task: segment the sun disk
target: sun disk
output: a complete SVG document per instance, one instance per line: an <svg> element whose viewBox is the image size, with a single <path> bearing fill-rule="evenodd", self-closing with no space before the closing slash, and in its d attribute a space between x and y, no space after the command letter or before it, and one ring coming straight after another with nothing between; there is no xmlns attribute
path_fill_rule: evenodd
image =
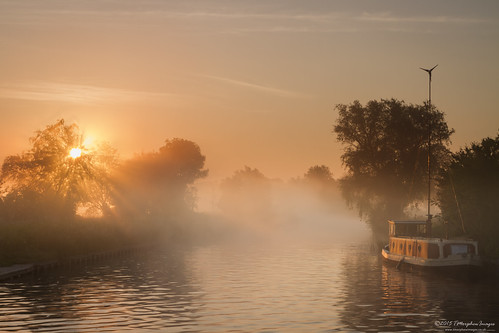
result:
<svg viewBox="0 0 499 333"><path fill-rule="evenodd" d="M82 150L79 148L72 148L70 151L69 156L73 158L74 159L75 159L81 156Z"/></svg>

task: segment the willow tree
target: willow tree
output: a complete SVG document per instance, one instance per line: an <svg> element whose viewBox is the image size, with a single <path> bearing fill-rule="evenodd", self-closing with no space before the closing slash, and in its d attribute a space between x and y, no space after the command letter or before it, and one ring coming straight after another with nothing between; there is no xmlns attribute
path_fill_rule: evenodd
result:
<svg viewBox="0 0 499 333"><path fill-rule="evenodd" d="M407 104L402 101L392 100L370 101L364 106L356 100L350 105L336 105L339 116L334 128L338 141L344 145L344 152L341 157L348 174L340 181L343 194L349 203L357 207L361 215L366 216L374 229L384 229L386 218L404 218L404 210L411 204L423 200L427 192L427 176L428 130L431 129L431 165L434 173L449 157L448 147L453 129L449 129L444 119L444 114L434 107L429 110L428 105L417 105Z"/></svg>
<svg viewBox="0 0 499 333"><path fill-rule="evenodd" d="M10 218L26 218L26 214L36 215L43 211L53 214L55 209L67 217L76 215L77 208L84 208L96 211L103 211L109 204L109 176L117 161L116 151L107 144L100 144L88 145L78 126L74 124L68 124L62 119L42 130L37 131L34 136L30 138L31 148L22 154L8 156L4 160L0 177L0 183L2 194L4 198L4 209L10 210Z"/></svg>

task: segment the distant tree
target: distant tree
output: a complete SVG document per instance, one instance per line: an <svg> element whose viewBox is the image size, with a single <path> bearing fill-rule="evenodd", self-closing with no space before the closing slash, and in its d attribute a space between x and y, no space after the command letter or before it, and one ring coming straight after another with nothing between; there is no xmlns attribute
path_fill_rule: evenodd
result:
<svg viewBox="0 0 499 333"><path fill-rule="evenodd" d="M316 165L311 167L310 167L307 172L304 176L305 179L308 180L326 183L330 182L334 180L333 177L332 173L328 167L324 165Z"/></svg>
<svg viewBox="0 0 499 333"><path fill-rule="evenodd" d="M110 173L117 163L117 155L115 150L108 145L85 146L83 136L76 124L66 125L62 119L42 130L36 132L34 137L30 138L31 148L23 154L9 156L4 160L0 177L0 184L1 192L4 197L5 206L11 207L24 207L18 212L24 214L33 214L35 209L41 205L47 207L47 199L52 198L53 204L64 210L68 216L75 215L78 206L86 206L100 209L109 204L108 182ZM10 214L14 214L11 209Z"/></svg>
<svg viewBox="0 0 499 333"><path fill-rule="evenodd" d="M177 138L166 141L159 151L139 155L123 163L114 182L115 186L115 202L122 215L140 218L159 218L175 212L185 211L186 209L193 208L195 191L191 186L195 181L206 176L209 171L204 169L205 157L201 153L199 146L192 141Z"/></svg>
<svg viewBox="0 0 499 333"><path fill-rule="evenodd" d="M479 241L479 246L486 254L499 257L499 248L496 243L499 235L499 133L495 139L485 138L479 143L475 143L453 154L451 164L446 168L442 169L439 175L437 198L442 214L443 219L448 222L448 229L450 236L461 235L467 235Z"/></svg>
<svg viewBox="0 0 499 333"><path fill-rule="evenodd" d="M263 223L267 223L270 218L271 212L271 184L269 179L257 169L253 169L245 165L245 168L237 171L230 177L223 180L221 184L221 195L219 205L220 209L228 216L241 222L257 225Z"/></svg>
<svg viewBox="0 0 499 333"><path fill-rule="evenodd" d="M316 165L311 167L310 167L303 177L304 185L322 200L325 204L331 208L334 208L339 198L339 193L337 181L333 177L332 173L328 167L324 165Z"/></svg>
<svg viewBox="0 0 499 333"><path fill-rule="evenodd" d="M361 215L366 216L374 229L380 229L384 231L386 218L399 218L404 216L404 209L412 203L424 199L427 185L425 180L427 176L428 128L429 123L431 130L431 163L433 172L448 160L449 152L447 148L453 130L449 129L444 119L444 114L433 107L429 111L427 105L418 105L406 104L402 101L391 99L392 100L370 101L364 106L357 101L349 105L337 105L339 116L334 128L338 141L345 145L342 161L348 173L341 181L342 191L348 202L358 208Z"/></svg>

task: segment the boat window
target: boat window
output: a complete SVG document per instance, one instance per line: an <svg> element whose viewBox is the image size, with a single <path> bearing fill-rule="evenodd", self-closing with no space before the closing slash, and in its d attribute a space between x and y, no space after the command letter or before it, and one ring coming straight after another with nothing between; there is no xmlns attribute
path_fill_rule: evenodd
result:
<svg viewBox="0 0 499 333"><path fill-rule="evenodd" d="M428 258L434 259L439 258L439 246L436 244L428 244Z"/></svg>
<svg viewBox="0 0 499 333"><path fill-rule="evenodd" d="M426 226L424 223L420 224L408 223L400 223L396 224L390 224L389 229L389 235L392 236L404 236L421 237L426 235Z"/></svg>
<svg viewBox="0 0 499 333"><path fill-rule="evenodd" d="M411 251L412 247L411 243L410 245L409 243L408 250Z"/></svg>
<svg viewBox="0 0 499 333"><path fill-rule="evenodd" d="M443 249L443 253L444 257L448 257L450 255L460 254L475 253L475 249L474 245L470 244L445 244Z"/></svg>
<svg viewBox="0 0 499 333"><path fill-rule="evenodd" d="M416 236L422 237L426 236L426 225L418 225L417 227L417 231Z"/></svg>
<svg viewBox="0 0 499 333"><path fill-rule="evenodd" d="M452 244L450 245L451 249L451 253L454 254L465 254L468 252L468 248L467 244Z"/></svg>

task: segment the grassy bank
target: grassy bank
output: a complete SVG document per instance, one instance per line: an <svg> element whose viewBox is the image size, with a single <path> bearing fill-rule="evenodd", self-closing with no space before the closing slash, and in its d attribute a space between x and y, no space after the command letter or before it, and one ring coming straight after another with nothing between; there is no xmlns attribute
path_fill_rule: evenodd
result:
<svg viewBox="0 0 499 333"><path fill-rule="evenodd" d="M148 246L158 244L179 245L216 239L220 237L226 227L215 223L218 219L191 212L182 212L166 217L145 219L99 218L84 218L78 217L65 220L52 221L42 220L18 221L14 223L0 223L0 266L8 266L16 264L35 263L50 261L64 261L72 257L111 251Z"/></svg>
<svg viewBox="0 0 499 333"><path fill-rule="evenodd" d="M148 228L119 224L114 221L109 221L102 219L88 219L78 218L71 221L64 221L45 223L30 222L0 225L0 266L56 260L63 260L69 257L104 251L110 251L122 248L136 246L152 240L153 235L158 233Z"/></svg>

